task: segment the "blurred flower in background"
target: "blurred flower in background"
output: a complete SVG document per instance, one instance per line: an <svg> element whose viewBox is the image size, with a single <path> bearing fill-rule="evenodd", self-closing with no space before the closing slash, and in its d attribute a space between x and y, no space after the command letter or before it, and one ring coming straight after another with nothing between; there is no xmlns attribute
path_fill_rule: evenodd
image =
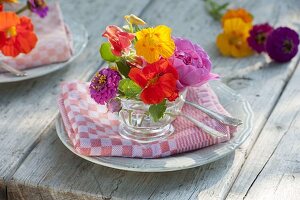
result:
<svg viewBox="0 0 300 200"><path fill-rule="evenodd" d="M268 37L273 30L273 29L274 28L267 23L263 23L265 24L260 24L254 25L252 29L250 31L250 35L247 40L248 42L248 43L252 49L259 53L264 52L265 52L265 45Z"/></svg>
<svg viewBox="0 0 300 200"><path fill-rule="evenodd" d="M251 48L250 48L248 44L247 39L249 35L249 31L251 30L251 24L245 23L242 19L238 18L234 18L230 19L227 19L224 23L223 31L222 33L218 35L216 43L222 55L227 56L232 56L237 58L249 56L249 55L253 54L253 52Z"/></svg>
<svg viewBox="0 0 300 200"><path fill-rule="evenodd" d="M222 26L224 26L225 21L229 19L238 18L244 21L244 22L248 24L252 24L253 18L252 14L250 13L246 10L242 8L237 8L239 9L230 9L222 16L221 21Z"/></svg>
<svg viewBox="0 0 300 200"><path fill-rule="evenodd" d="M285 62L289 61L296 55L298 51L299 39L299 35L293 30L287 27L280 27L276 29L270 34L266 43L266 50L269 56L274 60L278 62Z"/></svg>
<svg viewBox="0 0 300 200"><path fill-rule="evenodd" d="M0 33L2 40L1 48L1 52L6 56L10 56L15 57L21 53L25 53L26 54L30 52L35 46L38 40L36 35L34 32L34 28L32 23L30 19L24 16L19 17L13 12L0 12L0 22L1 20L0 29Z"/></svg>
<svg viewBox="0 0 300 200"><path fill-rule="evenodd" d="M27 6L30 11L37 14L38 15L43 18L48 15L47 14L49 9L45 1L43 0L28 0L27 2Z"/></svg>

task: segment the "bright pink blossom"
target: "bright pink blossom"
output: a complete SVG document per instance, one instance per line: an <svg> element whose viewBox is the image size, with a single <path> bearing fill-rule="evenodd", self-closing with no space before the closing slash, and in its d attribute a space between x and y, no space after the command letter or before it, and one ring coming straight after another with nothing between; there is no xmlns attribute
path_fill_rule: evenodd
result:
<svg viewBox="0 0 300 200"><path fill-rule="evenodd" d="M177 82L177 87L180 91L184 89L189 86L196 86L201 85L212 79L217 79L219 75L211 73L211 62L206 52L198 44L194 44L190 41L186 39L178 38L174 38L175 43L176 47L174 54L170 59L174 66L177 70L179 75L179 79Z"/></svg>

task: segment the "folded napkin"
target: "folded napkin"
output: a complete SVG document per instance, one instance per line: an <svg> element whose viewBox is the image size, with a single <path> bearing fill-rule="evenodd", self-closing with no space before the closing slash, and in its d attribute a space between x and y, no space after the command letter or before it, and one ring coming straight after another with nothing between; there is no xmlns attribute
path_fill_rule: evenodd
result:
<svg viewBox="0 0 300 200"><path fill-rule="evenodd" d="M38 66L67 61L72 55L72 40L71 35L64 23L61 11L58 3L54 3L49 5L49 10L48 14L45 18L41 18L37 15L32 13L33 14L24 13L31 18L33 23L35 27L35 31L38 37L38 41L36 47L28 54L21 54L16 57L17 58L7 57L0 55L0 62L3 62L15 68L20 69L24 69L36 67Z"/></svg>
<svg viewBox="0 0 300 200"><path fill-rule="evenodd" d="M188 105L184 105L182 112L197 119L202 122L219 131L224 133L224 137L218 138L214 138L207 134L190 122L183 118L179 117L172 123L175 128L175 132L169 137L160 141L145 144L141 144L137 142L122 138L118 133L119 122L117 113L108 112L106 106L99 105L90 97L88 83L72 82L62 83L62 90L58 100L59 109L68 135L76 151L80 154L88 156L117 156L128 157L151 158L157 158L194 150L229 140L235 129L232 127L224 125L202 113L202 112ZM187 98L188 100L202 105L210 109L224 114L229 115L227 111L220 104L217 97L208 84L195 88L188 89Z"/></svg>

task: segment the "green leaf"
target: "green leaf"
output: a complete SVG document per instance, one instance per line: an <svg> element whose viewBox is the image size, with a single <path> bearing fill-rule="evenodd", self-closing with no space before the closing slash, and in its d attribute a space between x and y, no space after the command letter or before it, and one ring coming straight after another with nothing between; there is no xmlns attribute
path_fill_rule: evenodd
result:
<svg viewBox="0 0 300 200"><path fill-rule="evenodd" d="M133 98L137 96L141 91L142 90L140 86L135 83L135 82L128 78L124 79L122 79L119 83L118 89L123 93L126 98Z"/></svg>
<svg viewBox="0 0 300 200"><path fill-rule="evenodd" d="M111 46L109 42L105 42L107 43L102 43L102 44L99 51L100 51L100 54L102 58L106 61L112 62L116 61L118 57L117 57L113 54L111 50Z"/></svg>
<svg viewBox="0 0 300 200"><path fill-rule="evenodd" d="M216 20L220 20L223 14L222 12L228 7L229 3L219 4L217 3L213 0L205 0L205 7L209 14Z"/></svg>
<svg viewBox="0 0 300 200"><path fill-rule="evenodd" d="M116 62L119 72L126 77L128 77L129 71L130 71L130 67L126 62L125 60L121 60Z"/></svg>
<svg viewBox="0 0 300 200"><path fill-rule="evenodd" d="M156 122L160 120L163 116L165 111L166 111L166 100L165 100L159 104L155 104L150 106L149 109L150 116L151 116L154 122Z"/></svg>

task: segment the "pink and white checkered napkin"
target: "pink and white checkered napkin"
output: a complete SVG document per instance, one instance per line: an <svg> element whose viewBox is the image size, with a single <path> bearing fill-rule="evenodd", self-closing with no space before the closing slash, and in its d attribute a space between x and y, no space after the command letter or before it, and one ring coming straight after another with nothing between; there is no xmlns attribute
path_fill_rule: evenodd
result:
<svg viewBox="0 0 300 200"><path fill-rule="evenodd" d="M197 119L202 122L219 131L224 133L224 137L220 138L214 138L207 134L190 122L183 118L178 117L173 123L175 131L169 138L159 141L146 144L141 144L121 137L118 133L119 120L117 114L108 112L106 106L99 105L90 97L89 92L88 83L74 82L62 83L62 91L58 100L59 109L67 132L70 139L73 144L76 151L81 154L88 156L113 156L128 157L153 158L164 157L197 149L229 140L235 129L231 127L222 124L210 118L198 110L188 105L184 105L182 112ZM228 114L219 102L217 97L208 84L199 87L189 89L187 96L187 100L198 103L208 108L224 114Z"/></svg>
<svg viewBox="0 0 300 200"><path fill-rule="evenodd" d="M62 14L58 3L49 5L49 10L48 14L45 18L41 18L35 14L24 14L30 17L35 27L35 31L38 37L38 42L35 48L28 54L19 54L16 58L0 56L0 62L3 62L15 68L20 69L24 69L36 67L49 64L63 62L68 60L72 55L72 40L71 35L68 31L64 23Z"/></svg>

